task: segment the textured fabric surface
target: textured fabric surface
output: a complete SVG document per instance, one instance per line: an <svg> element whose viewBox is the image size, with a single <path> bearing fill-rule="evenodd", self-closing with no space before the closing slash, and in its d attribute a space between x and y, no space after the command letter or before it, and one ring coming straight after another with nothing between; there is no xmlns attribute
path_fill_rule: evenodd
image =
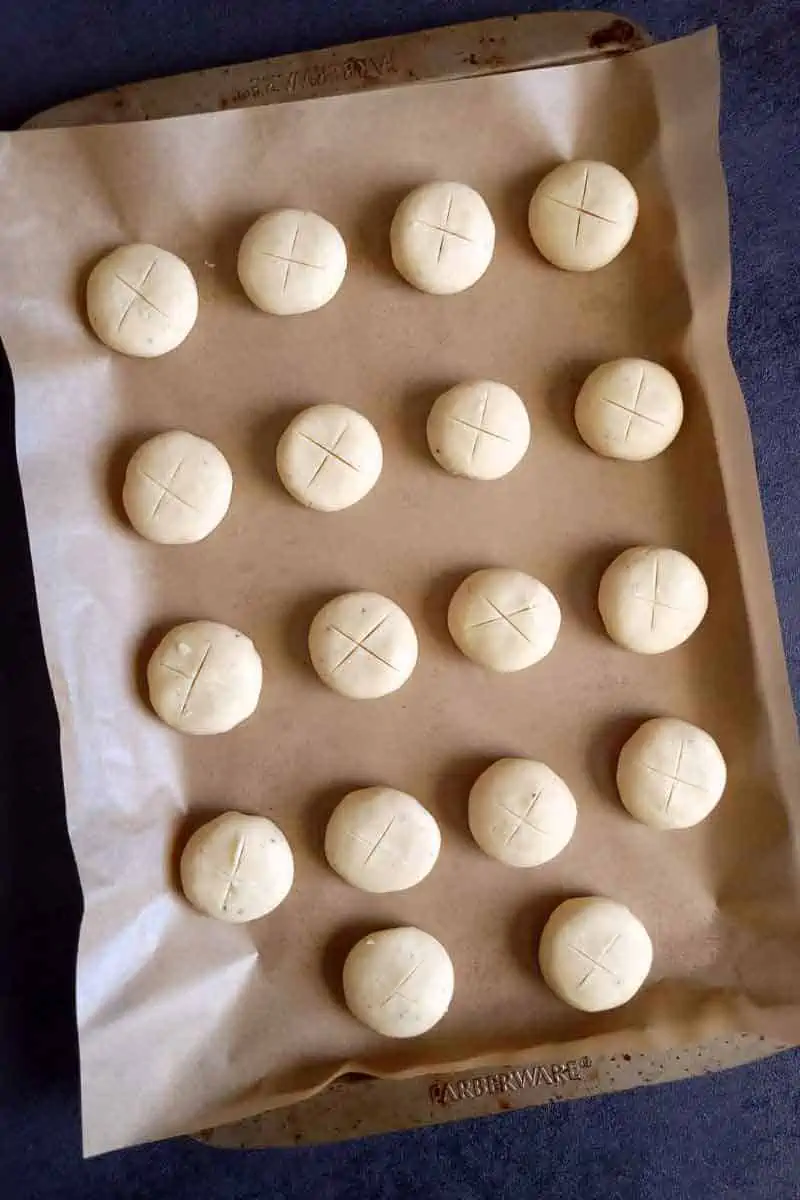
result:
<svg viewBox="0 0 800 1200"><path fill-rule="evenodd" d="M86 1164L81 1161L72 987L80 901L64 820L55 718L41 647L13 446L13 396L10 374L0 361L0 516L5 563L0 600L0 1158L3 1193L12 1199L218 1197L449 1197L714 1198L793 1200L800 1194L799 1052L705 1079L441 1128L301 1151L215 1152L184 1139L116 1154ZM795 35L800 23L800 6L779 0L627 0L624 10L661 40L718 22L723 62L723 153L731 196L734 286L730 326L732 350L750 412L776 587L795 700L800 693L800 391L798 254L800 86ZM342 7L322 0L273 0L269 3L174 0L39 0L34 6L5 1L0 42L0 128L10 128L44 107L90 91L140 78L519 11L522 0L352 0ZM581 6L553 1L528 5L531 11Z"/></svg>

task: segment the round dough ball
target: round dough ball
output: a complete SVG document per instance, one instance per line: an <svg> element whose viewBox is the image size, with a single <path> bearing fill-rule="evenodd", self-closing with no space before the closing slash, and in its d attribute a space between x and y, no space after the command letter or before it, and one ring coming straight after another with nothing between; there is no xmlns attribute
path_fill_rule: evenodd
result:
<svg viewBox="0 0 800 1200"><path fill-rule="evenodd" d="M277 449L277 470L284 487L300 503L315 510L327 512L338 511L357 503L373 488L381 473L383 461L381 441L374 427L365 417L353 409L333 404L320 404L304 410L293 419L280 438Z"/></svg>
<svg viewBox="0 0 800 1200"><path fill-rule="evenodd" d="M338 291L345 277L347 266L347 253L344 241L336 227L316 213L292 209L271 211L258 219L245 235L239 249L237 270L241 284L250 301L261 310L276 315L301 314L316 310L328 303Z"/></svg>
<svg viewBox="0 0 800 1200"><path fill-rule="evenodd" d="M575 409L575 421L582 440L595 452L606 457L636 461L649 460L663 452L675 439L683 421L683 402L680 388L674 376L662 366L643 359L620 359L600 365L588 376L577 397Z"/></svg>
<svg viewBox="0 0 800 1200"><path fill-rule="evenodd" d="M346 1003L352 1014L365 1025L385 1036L398 1038L413 1037L426 1032L439 1022L448 1010L454 990L454 969L447 951L433 936L415 927L401 927L376 932L364 938L355 945L346 959L343 972L343 983Z"/></svg>
<svg viewBox="0 0 800 1200"><path fill-rule="evenodd" d="M412 622L402 609L390 599L375 593L355 592L342 595L327 603L315 616L309 631L309 650L312 664L320 679L333 690L354 699L373 699L394 692L407 681L415 667L418 653L418 641Z"/></svg>
<svg viewBox="0 0 800 1200"><path fill-rule="evenodd" d="M544 257L557 267L573 271L591 271L609 264L630 241L638 215L638 200L635 190L625 176L609 164L586 160L577 160L561 164L543 179L534 192L529 209L529 229L536 247Z"/></svg>
<svg viewBox="0 0 800 1200"><path fill-rule="evenodd" d="M662 653L678 646L688 639L701 623L708 607L708 589L701 572L689 557L674 549L659 547L634 547L621 553L605 571L599 587L598 608L609 636L620 645L630 650L646 654Z"/></svg>
<svg viewBox="0 0 800 1200"><path fill-rule="evenodd" d="M704 820L717 805L725 789L727 774L725 761L714 739L699 727L675 718L655 718L643 723L625 744L620 754L617 769L617 786L622 803L633 817L655 829L664 830L689 828Z"/></svg>
<svg viewBox="0 0 800 1200"><path fill-rule="evenodd" d="M180 863L181 884L186 897L193 906L204 914L229 923L243 923L262 917L280 905L291 889L294 873L293 855L287 839L275 823L264 817L228 812L205 824L191 836L183 852Z"/></svg>
<svg viewBox="0 0 800 1200"><path fill-rule="evenodd" d="M210 621L197 621L176 626L163 638L150 659L147 670L147 679L151 704L158 716L171 727L188 734L209 735L228 731L249 717L257 706L262 684L262 663L254 645L245 635L223 624Z"/></svg>
<svg viewBox="0 0 800 1200"><path fill-rule="evenodd" d="M181 344L192 330L198 316L198 295L196 283L188 266L174 254L149 244L132 244L116 248L95 266L88 279L86 300L88 320L97 337L113 350L135 357L156 357L171 351Z"/></svg>
<svg viewBox="0 0 800 1200"><path fill-rule="evenodd" d="M556 908L545 925L539 947L539 964L545 981L554 993L572 1007L588 1012L604 1011L625 1004L640 990L650 971L653 955L652 942L643 924L622 904L603 897L585 897L565 901Z"/></svg>
<svg viewBox="0 0 800 1200"><path fill-rule="evenodd" d="M523 459L530 441L530 424L526 408L517 393L504 384L483 380L459 384L438 397L431 409L427 424L427 439L432 455L444 469L454 475L483 480L497 479L508 474Z"/></svg>
<svg viewBox="0 0 800 1200"><path fill-rule="evenodd" d="M141 445L129 461L122 493L123 505L133 528L142 536L154 542L174 545L201 541L218 526L228 511L233 485L231 469L222 453L210 442L184 431L172 431L155 436Z"/></svg>
<svg viewBox="0 0 800 1200"><path fill-rule="evenodd" d="M497 761L481 774L470 791L468 813L469 827L476 842L486 854L513 867L533 867L549 861L563 850L573 835L577 819L577 807L573 795L562 779L543 763L522 758L505 758Z"/></svg>
<svg viewBox="0 0 800 1200"><path fill-rule="evenodd" d="M465 579L452 597L448 611L448 627L455 643L465 656L480 665L497 672L513 672L529 667L544 658L555 645L561 622L560 608L554 594L541 582L517 570L500 568L490 568L477 571Z"/></svg>
<svg viewBox="0 0 800 1200"><path fill-rule="evenodd" d="M413 796L391 788L377 786L351 792L338 804L329 821L325 837L325 853L330 866L352 885L368 892L381 893L405 890L417 884L429 874L437 860L442 842L437 821Z"/></svg>
<svg viewBox="0 0 800 1200"><path fill-rule="evenodd" d="M458 293L472 286L484 274L492 259L495 239L494 221L484 199L472 188L458 182L434 182L415 188L399 205L392 222L390 236L392 258L396 269L411 285L426 293L441 295Z"/></svg>

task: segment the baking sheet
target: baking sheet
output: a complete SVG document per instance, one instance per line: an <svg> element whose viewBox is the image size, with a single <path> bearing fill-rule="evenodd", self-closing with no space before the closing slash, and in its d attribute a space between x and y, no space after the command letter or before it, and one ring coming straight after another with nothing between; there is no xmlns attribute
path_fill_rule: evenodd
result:
<svg viewBox="0 0 800 1200"><path fill-rule="evenodd" d="M671 1044L738 1028L796 1041L800 1000L795 734L771 588L744 408L724 343L729 280L725 194L717 152L718 60L713 32L614 61L151 124L7 135L0 143L3 293L0 321L16 380L18 447L47 655L59 707L70 827L87 904L77 970L85 1146L89 1152L231 1120L300 1097L345 1069L384 1074L579 1054L619 1045ZM226 621L252 635L266 663L265 691L256 717L224 738L187 740L159 725L139 695L146 655L169 624L200 616ZM650 930L657 950L651 985L628 1007L596 1018L570 1011L548 993L534 964L537 933L561 897L606 892L631 905ZM274 816L294 845L298 870L294 893L270 919L232 930L195 915L174 891L175 850L200 820L230 806ZM107 353L87 331L79 303L88 269L113 244L147 239L181 254L197 275L202 301L198 327L181 349L161 360L133 362ZM219 444L237 480L230 516L205 544L170 550L141 543L120 520L118 498L124 462L143 436L183 426ZM442 939L456 962L457 998L441 1026L410 1044L385 1043L346 1014L338 981L345 952L365 931L415 922ZM660 837L629 820L613 795L614 755L640 719L670 712L710 729L729 761L729 790L715 815L694 831ZM349 888L323 864L324 821L345 790L378 781L412 791L442 822L445 846L434 874L407 894L373 898ZM532 251L524 217L535 181L562 157L607 158L630 176L642 199L633 243L615 263L590 278L555 272ZM593 603L601 571L621 547L646 540L679 546L700 563L712 594L708 619L687 645L654 661L627 654L604 638ZM482 191L498 223L496 259L480 284L456 298L421 297L391 271L387 230L396 203L411 186L433 177L462 179ZM350 272L338 300L311 317L272 320L248 306L235 281L235 247L257 213L280 204L316 208L340 226L350 249ZM509 753L543 758L570 783L580 806L578 832L565 854L534 873L504 870L480 854L465 829L468 786L490 760ZM307 663L304 637L313 612L333 594L358 587L384 591L408 610L420 634L420 663L409 685L379 703L353 704L322 688ZM549 658L515 678L490 677L459 656L446 635L446 602L465 573L485 565L515 565L543 579L562 602L563 633ZM583 447L572 428L571 405L580 380L596 362L626 354L649 356L674 369L684 387L687 415L682 435L664 457L644 465L601 461ZM326 399L354 405L374 421L384 442L385 473L370 498L335 517L303 511L282 493L273 469L278 433L301 406ZM434 395L461 378L498 377L524 395L534 427L531 454L507 480L483 486L445 477L425 451L424 420Z"/></svg>

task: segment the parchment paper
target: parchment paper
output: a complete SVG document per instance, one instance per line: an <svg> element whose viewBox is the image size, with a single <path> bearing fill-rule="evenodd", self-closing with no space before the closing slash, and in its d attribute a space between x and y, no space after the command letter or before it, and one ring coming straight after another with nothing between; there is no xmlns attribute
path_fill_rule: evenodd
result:
<svg viewBox="0 0 800 1200"><path fill-rule="evenodd" d="M717 144L718 60L713 32L611 61L148 124L4 135L0 141L0 326L16 379L18 448L46 650L60 715L69 822L86 901L77 979L86 1152L232 1120L303 1096L346 1069L387 1075L527 1058L672 1043L736 1028L797 1040L800 1014L796 743L745 414L725 343L729 279L726 200ZM225 621L252 635L267 667L261 706L249 723L220 738L186 739L159 724L142 699L142 668L158 636L174 621L204 617ZM654 936L655 964L650 984L629 1006L597 1017L570 1011L546 990L534 961L539 930L559 899L595 891L629 903ZM180 350L156 361L132 361L106 351L86 328L81 300L88 270L114 244L153 241L188 260L203 297L197 328ZM244 927L227 927L194 914L175 889L175 855L198 822L229 806L273 816L296 853L296 888L274 916ZM236 484L230 516L206 542L187 548L154 547L136 537L120 517L119 492L126 457L145 435L177 426L214 440L232 463ZM417 923L444 941L454 959L457 983L452 1011L430 1035L402 1044L380 1039L348 1016L339 988L343 956L361 934L397 923ZM717 738L729 764L729 787L715 815L693 831L658 835L629 819L614 795L615 754L640 720L662 712L700 723ZM336 801L350 787L380 782L413 792L442 822L445 846L433 875L410 892L375 898L350 888L324 865L321 831ZM577 156L610 160L632 178L642 210L632 243L614 264L590 277L560 273L538 257L527 236L526 207L536 181L559 160ZM484 194L497 221L496 259L479 285L454 298L423 297L392 272L387 232L395 204L410 187L432 178L464 180ZM709 617L686 646L652 660L624 652L604 637L594 603L601 570L621 548L641 541L676 545L698 561L711 588ZM235 280L235 248L256 214L281 204L316 209L338 224L349 246L350 272L338 299L312 316L270 319L249 306ZM472 845L466 826L467 791L480 770L501 754L541 757L567 780L580 803L577 835L562 856L534 872L503 869ZM405 607L420 633L420 664L406 687L377 703L350 702L323 688L308 665L304 639L311 616L333 594L358 587L384 592ZM562 634L550 657L515 677L494 677L462 659L446 634L446 602L465 573L486 565L514 565L546 581L563 605ZM674 369L685 391L686 424L671 450L647 465L604 461L583 447L571 423L574 393L591 366L619 355L645 355ZM318 400L352 404L375 422L385 446L385 474L368 499L335 517L306 511L284 495L274 475L275 442L293 412ZM425 450L425 415L437 392L468 377L500 378L523 394L532 417L533 446L523 465L501 482L480 485L446 477Z"/></svg>

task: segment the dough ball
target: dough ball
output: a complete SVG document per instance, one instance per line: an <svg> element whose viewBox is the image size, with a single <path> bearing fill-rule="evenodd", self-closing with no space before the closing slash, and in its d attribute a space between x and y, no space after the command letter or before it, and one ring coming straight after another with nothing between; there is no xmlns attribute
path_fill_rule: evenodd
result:
<svg viewBox="0 0 800 1200"><path fill-rule="evenodd" d="M492 259L495 237L494 221L484 200L477 192L464 184L451 182L434 182L415 188L399 205L392 222L390 234L392 259L398 272L412 285L423 292L440 295L459 293L472 286L484 274Z"/></svg>
<svg viewBox="0 0 800 1200"><path fill-rule="evenodd" d="M532 238L539 252L555 266L572 271L591 271L609 264L630 241L638 215L638 200L634 188L622 173L606 163L584 160L564 163L549 173L536 188L529 209L529 227Z"/></svg>
<svg viewBox="0 0 800 1200"><path fill-rule="evenodd" d="M312 663L321 680L336 692L354 699L373 699L394 692L407 681L415 667L418 653L417 637L412 622L401 608L390 599L371 592L356 592L342 595L329 602L315 616L309 631L309 650Z"/></svg>
<svg viewBox="0 0 800 1200"><path fill-rule="evenodd" d="M687 722L671 718L656 718L643 723L622 748L617 765L617 786L623 805L634 818L658 830L683 829L697 824L708 816L718 803L725 789L727 774L725 761L714 739L704 730Z"/></svg>
<svg viewBox="0 0 800 1200"><path fill-rule="evenodd" d="M586 897L564 901L552 913L543 931L539 947L539 964L545 981L554 993L572 1007L588 1012L604 1011L625 1004L640 990L650 971L653 955L652 942L643 924L622 904L603 897Z"/></svg>
<svg viewBox="0 0 800 1200"><path fill-rule="evenodd" d="M465 656L480 665L497 672L510 672L527 668L544 658L555 645L561 622L560 608L553 593L541 582L517 570L500 568L478 570L464 580L451 599L448 612L448 627L455 643Z"/></svg>
<svg viewBox="0 0 800 1200"><path fill-rule="evenodd" d="M181 857L180 868L181 883L185 896L194 907L204 914L229 923L243 923L262 917L276 908L287 896L292 886L294 871L293 855L288 841L276 824L267 818L234 812L228 812L205 824L190 837Z"/></svg>
<svg viewBox="0 0 800 1200"><path fill-rule="evenodd" d="M656 547L634 547L621 553L606 570L601 580L598 598L599 611L609 636L620 645L630 650L646 654L658 654L669 650L685 642L703 621L708 605L708 590L701 572L690 558L675 549Z"/></svg>
<svg viewBox="0 0 800 1200"><path fill-rule="evenodd" d="M436 819L412 796L388 787L371 787L349 793L336 807L327 826L325 838L325 853L330 866L353 886L375 893L400 891L414 886L428 875L436 863L441 845L441 836Z"/></svg>
<svg viewBox="0 0 800 1200"><path fill-rule="evenodd" d="M495 762L481 774L470 792L468 814L469 827L476 842L486 854L513 867L533 867L549 861L563 850L573 835L577 819L577 808L573 795L562 779L543 763L522 758L505 758Z"/></svg>
<svg viewBox="0 0 800 1200"><path fill-rule="evenodd" d="M530 441L530 423L525 405L515 391L503 384L491 381L476 381L459 384L438 397L431 410L427 424L427 438L432 455L442 467L453 475L482 480L492 480L507 475L524 457Z"/></svg>
<svg viewBox="0 0 800 1200"><path fill-rule="evenodd" d="M182 260L169 252L149 244L132 244L117 248L99 262L91 272L87 285L87 313L90 324L98 338L113 350L135 357L156 357L169 352L181 344L192 330L198 315L198 292L192 272Z"/></svg>
<svg viewBox="0 0 800 1200"><path fill-rule="evenodd" d="M358 502L373 488L381 473L383 461L381 441L375 429L367 419L355 410L335 404L323 404L306 409L293 419L280 438L277 449L277 470L286 490L303 505L321 511L329 512L344 509Z"/></svg>
<svg viewBox="0 0 800 1200"><path fill-rule="evenodd" d="M595 452L606 457L637 461L648 460L663 452L675 439L683 421L683 403L680 388L674 376L662 366L643 359L621 359L598 366L587 378L578 395L575 408L575 422L583 441Z"/></svg>
<svg viewBox="0 0 800 1200"><path fill-rule="evenodd" d="M418 1036L435 1026L449 1009L454 989L454 974L452 962L445 948L431 935L415 927L399 927L374 933L360 940L350 952L344 965L343 982L346 1003L352 1014L365 1025L385 1036L399 1038Z"/></svg>
<svg viewBox="0 0 800 1200"><path fill-rule="evenodd" d="M327 304L337 293L345 277L347 266L347 250L343 239L334 225L316 213L292 209L283 209L264 214L245 234L238 253L238 276L245 292L255 307L275 315L290 315L310 312Z"/></svg>
<svg viewBox="0 0 800 1200"><path fill-rule="evenodd" d="M137 449L127 467L122 497L124 507L132 526L143 537L161 544L187 544L202 540L216 528L227 513L231 498L233 482L231 470L223 454L210 442L183 431L171 431L153 437Z"/></svg>
<svg viewBox="0 0 800 1200"><path fill-rule="evenodd" d="M147 670L147 679L151 704L158 716L171 727L188 734L209 735L228 731L249 717L258 705L262 682L262 663L254 645L245 635L223 624L210 621L197 621L174 627L162 640L150 659Z"/></svg>

